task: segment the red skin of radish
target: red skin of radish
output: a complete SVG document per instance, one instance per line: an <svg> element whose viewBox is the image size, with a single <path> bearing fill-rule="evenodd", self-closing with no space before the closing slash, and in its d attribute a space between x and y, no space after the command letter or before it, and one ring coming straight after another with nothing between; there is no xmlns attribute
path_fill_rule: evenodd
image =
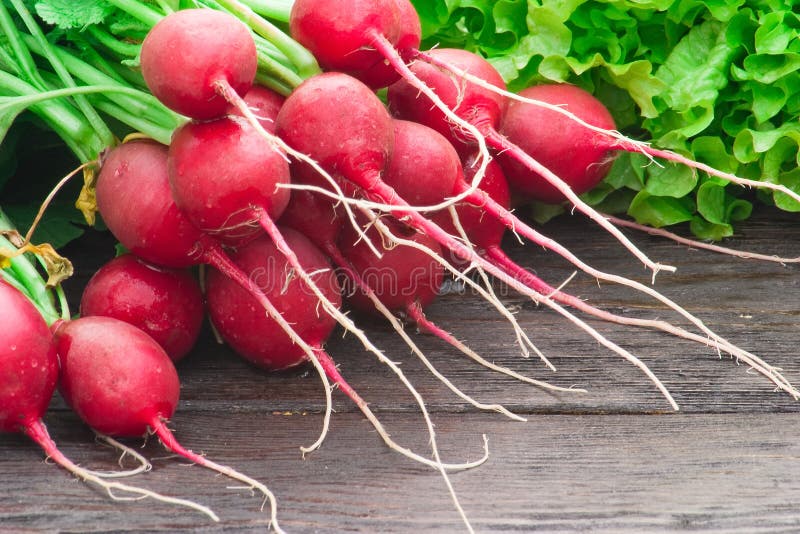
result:
<svg viewBox="0 0 800 534"><path fill-rule="evenodd" d="M178 403L180 385L174 365L162 348L148 335L126 322L107 317L82 317L76 320L54 324L54 339L61 365L59 390L66 401L89 426L104 434L123 437L143 436L154 421L171 418Z"/></svg>
<svg viewBox="0 0 800 534"><path fill-rule="evenodd" d="M346 74L330 72L312 77L303 82L287 99L277 117L276 134L296 150L311 156L324 168L334 175L340 175L350 179L365 172L383 169L390 157L393 143L392 119L385 107L369 88ZM328 189L328 184L308 167L293 164L292 176L305 183L321 184ZM331 126L344 124L348 126L347 131Z"/></svg>
<svg viewBox="0 0 800 534"><path fill-rule="evenodd" d="M199 285L190 271L159 268L149 264L131 254L126 254L110 260L94 274L85 287L80 304L81 316L100 316L113 317L131 324L148 334L164 349L173 361L177 361L185 356L194 345L199 335L205 314L203 298Z"/></svg>
<svg viewBox="0 0 800 534"><path fill-rule="evenodd" d="M256 129L241 117L228 116L211 121L186 123L174 132L169 150L168 165L171 191L177 205L198 228L232 246L242 246L262 233L257 222L264 211L272 220L278 219L289 202L290 190L278 188L278 184L288 184L290 180L289 165L282 155L272 148Z"/></svg>
<svg viewBox="0 0 800 534"><path fill-rule="evenodd" d="M590 190L606 176L613 162L613 158L608 136L587 129L566 116L545 108L511 100L503 118L500 132L532 157L551 170L569 185L575 193L580 194ZM605 106L591 94L576 86L565 84L546 84L527 88L519 92L520 96L561 106L589 124L608 130L616 130L613 118ZM539 175L523 165L517 160L500 153L498 158L514 191L528 198L550 203L559 203L565 200L564 196Z"/></svg>
<svg viewBox="0 0 800 534"><path fill-rule="evenodd" d="M42 316L29 300L15 288L0 279L0 321L3 331L3 341L0 345L0 432L26 432L41 419L46 410L55 390L58 377L58 360L50 331Z"/></svg>
<svg viewBox="0 0 800 534"><path fill-rule="evenodd" d="M383 176L384 181L410 204L419 206L437 204L463 191L473 177L476 170L474 164L475 156L467 157L463 166L454 147L440 134L428 127L417 123L397 119L393 121L395 140L392 158ZM484 212L482 208L473 206L467 201L461 201L456 207L462 227L479 250L500 243L505 227L500 221ZM507 209L510 201L508 187L499 165L491 160L479 188ZM431 215L432 219L451 235L459 235L448 210L442 210ZM454 264L462 262L453 256ZM464 169L469 173L465 180Z"/></svg>
<svg viewBox="0 0 800 534"><path fill-rule="evenodd" d="M210 9L186 9L177 11L165 17L151 29L142 43L141 56L141 70L147 86L156 97L169 108L191 118L205 120L224 115L228 109L228 101L218 94L215 84L221 81L230 85L237 94L244 95L250 89L257 70L257 53L254 40L247 26L230 14Z"/></svg>
<svg viewBox="0 0 800 534"><path fill-rule="evenodd" d="M270 133L274 133L276 117L285 99L283 96L268 88L260 85L254 85L244 96L244 101L258 119L261 126ZM240 115L240 110L235 106L231 105L228 110L228 114Z"/></svg>
<svg viewBox="0 0 800 534"><path fill-rule="evenodd" d="M445 138L426 126L415 122L396 119L392 121L394 133L394 144L392 157L387 167L383 178L386 183L394 188L397 193L410 204L416 206L434 205L442 202L455 188L456 181L464 180L460 161L454 148Z"/></svg>
<svg viewBox="0 0 800 534"><path fill-rule="evenodd" d="M240 355L260 367L271 370L281 370L307 362L307 356L299 346L295 344L276 322L265 314L262 307L238 285L212 268L207 277L207 299L210 318L223 338ZM319 306L317 298L299 277L295 276L287 283L286 277L292 271L286 259L271 240L264 236L231 253L232 259L264 292L304 341L313 347L320 348L335 326L336 321ZM325 271L314 275L314 280L323 292L337 307L341 305L341 293L336 277L326 256L307 238L298 232L288 228L282 228L281 232L307 272Z"/></svg>
<svg viewBox="0 0 800 534"><path fill-rule="evenodd" d="M406 311L408 307L416 304L422 308L428 306L437 296L443 280L443 266L422 251L406 246L399 246L389 249L381 249L382 257L378 258L351 226L345 225L339 240L339 247L348 263L388 309L398 311ZM428 236L402 227L398 224L391 230L396 234L426 246L439 254L442 250L437 242ZM363 311L375 312L375 306L362 290L356 288L348 295L348 303ZM382 242L378 231L372 227L366 233L379 248Z"/></svg>
<svg viewBox="0 0 800 534"><path fill-rule="evenodd" d="M289 25L291 36L309 50L325 70L348 71L361 71L366 70L383 61L383 56L372 47L374 33L385 36L392 44L397 43L400 33L400 14L395 0L348 0L345 5L339 0L295 0L291 11Z"/></svg>
<svg viewBox="0 0 800 534"><path fill-rule="evenodd" d="M279 222L280 225L294 229L308 238L319 248L327 253L327 247L336 243L343 224L342 214L338 213L333 200L311 191L296 190L292 192L290 201Z"/></svg>
<svg viewBox="0 0 800 534"><path fill-rule="evenodd" d="M487 213L482 207L463 201L456 205L456 211L459 217L460 224L479 254L483 255L492 247L499 247L506 229L502 221ZM503 208L510 209L510 194L509 187L501 168L496 161L492 160L488 165L479 189ZM477 169L473 164L475 155L464 159L463 168L465 175L465 182L457 183L453 195L461 191L464 184L470 183ZM434 220L446 231L454 235L459 235L449 212L443 212L434 216ZM460 265L464 262L454 254L446 251L445 257L456 265Z"/></svg>
<svg viewBox="0 0 800 534"><path fill-rule="evenodd" d="M153 141L136 140L115 147L105 158L97 180L96 189L97 205L106 225L127 250L149 262L163 267L183 268L201 263L203 235L178 208L172 197L168 180L167 147Z"/></svg>
<svg viewBox="0 0 800 534"><path fill-rule="evenodd" d="M421 24L417 13L413 5L407 0L394 0L400 16L399 26L400 30L395 47L402 56L419 49L421 38ZM399 79L400 75L386 60L375 63L372 67L361 71L352 71L348 73L357 78L370 87L376 89L387 87Z"/></svg>
<svg viewBox="0 0 800 534"><path fill-rule="evenodd" d="M411 71L436 93L439 98L461 118L479 128L498 128L506 106L505 98L491 91L471 84L466 85L438 68L423 61L416 61L410 65ZM406 80L400 80L390 86L387 95L390 108L396 117L420 123L432 128L444 136L463 154L474 152L475 143L466 134L453 125L443 112L433 106L431 102ZM443 48L429 51L428 53L447 63L467 71L504 90L506 84L493 66L480 56L464 50Z"/></svg>

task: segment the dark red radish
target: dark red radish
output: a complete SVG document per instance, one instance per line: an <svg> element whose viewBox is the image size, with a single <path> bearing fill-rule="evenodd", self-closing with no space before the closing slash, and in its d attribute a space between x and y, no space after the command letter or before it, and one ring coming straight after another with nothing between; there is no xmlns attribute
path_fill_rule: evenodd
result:
<svg viewBox="0 0 800 534"><path fill-rule="evenodd" d="M261 85L253 85L243 98L247 106L258 119L262 127L269 132L274 132L276 117L285 97L266 87ZM230 105L229 110L229 114L241 114L239 110L236 106Z"/></svg>
<svg viewBox="0 0 800 534"><path fill-rule="evenodd" d="M154 433L169 450L198 464L258 489L270 500L273 523L276 515L274 496L262 483L185 448L179 443L167 425L178 405L180 390L178 375L170 358L152 338L134 326L114 318L94 316L59 322L53 325L53 339L61 366L59 390L65 400L87 425L98 431L112 436L133 437L143 436L150 432Z"/></svg>
<svg viewBox="0 0 800 534"><path fill-rule="evenodd" d="M96 473L80 467L64 456L50 436L42 419L56 388L59 376L59 359L50 328L34 306L23 294L0 278L0 322L3 326L4 338L0 348L0 432L23 432L40 446L50 459L79 478L91 482L108 491L118 491L142 497L151 497L162 501L189 507L206 514L214 520L218 520L217 516L208 508L186 500L167 497L143 489L118 482L105 480Z"/></svg>
<svg viewBox="0 0 800 534"><path fill-rule="evenodd" d="M209 119L225 115L229 108L228 98L220 93L219 84L225 84L240 96L246 94L252 85L257 69L257 53L254 40L248 27L230 14L220 11L208 9L186 9L176 11L160 20L148 33L141 46L141 69L146 83L153 94L170 109L194 119Z"/></svg>
<svg viewBox="0 0 800 534"><path fill-rule="evenodd" d="M562 113L537 105L511 100L502 121L500 132L512 142L564 180L576 194L581 194L593 188L607 175L614 158L614 139L608 135L590 129ZM520 96L556 105L573 114L588 124L607 131L614 131L616 127L612 116L605 106L588 92L574 85L562 84L545 84L527 88L519 92ZM514 191L529 198L550 203L558 203L566 200L563 194L556 189L544 178L513 157L500 153L498 157L508 180Z"/></svg>
<svg viewBox="0 0 800 534"><path fill-rule="evenodd" d="M443 279L443 266L424 252L404 246L386 247L381 248L382 257L378 258L359 236L351 226L345 226L339 240L339 247L351 267L389 310L404 312L411 306L417 305L423 308L429 305L439 293ZM437 241L423 234L403 228L396 224L392 231L402 233L407 238L440 253L441 249ZM362 310L374 311L374 304L367 297L362 289L357 287L347 293L349 303ZM374 243L382 243L380 234L372 227L367 233Z"/></svg>
<svg viewBox="0 0 800 534"><path fill-rule="evenodd" d="M206 291L210 319L223 338L237 353L260 367L272 370L281 370L307 362L308 357L272 318L268 317L249 294L223 274L213 269L208 272ZM306 284L294 275L285 258L269 238L262 236L230 254L232 259L281 312L285 319L306 342L319 351L336 325L336 321L317 306L317 298ZM311 273L316 284L337 307L341 305L340 288L334 271L326 256L303 235L289 228L282 228L281 231L290 247L295 251L301 264Z"/></svg>
<svg viewBox="0 0 800 534"><path fill-rule="evenodd" d="M168 165L170 188L177 205L200 230L232 246L241 246L261 233L259 226L262 217L279 218L289 201L290 190L278 187L290 183L289 165L283 154L274 149L250 123L243 118L231 115L210 121L186 123L175 131L169 148Z"/></svg>
<svg viewBox="0 0 800 534"><path fill-rule="evenodd" d="M152 337L175 362L185 356L195 344L201 329L205 313L203 297L199 284L190 271L161 268L147 263L132 254L124 254L109 261L94 274L84 289L80 304L81 316L92 316L97 315L116 318L134 325Z"/></svg>
<svg viewBox="0 0 800 534"><path fill-rule="evenodd" d="M296 190L292 192L290 202L278 222L282 226L292 228L307 237L321 250L330 256L328 250L330 246L335 246L343 224L343 219L333 200L320 194L304 190Z"/></svg>

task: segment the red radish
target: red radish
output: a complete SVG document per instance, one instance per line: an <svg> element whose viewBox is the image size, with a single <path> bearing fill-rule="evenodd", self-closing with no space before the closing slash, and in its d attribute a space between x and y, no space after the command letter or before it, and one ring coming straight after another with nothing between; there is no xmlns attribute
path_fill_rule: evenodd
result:
<svg viewBox="0 0 800 534"><path fill-rule="evenodd" d="M419 48L421 40L421 24L414 6L407 0L394 0L400 16L399 25L400 33L395 43L395 47L401 56L407 55L407 51L414 51ZM349 73L367 85L375 89L386 87L398 79L399 75L397 71L389 61L383 59L365 70Z"/></svg>
<svg viewBox="0 0 800 534"><path fill-rule="evenodd" d="M310 50L324 69L343 71L361 71L369 69L382 62L384 57L371 46L375 36L381 35L394 44L398 39L400 31L400 15L395 0L349 0L345 3L335 0L295 0L290 15L290 31L293 38Z"/></svg>
<svg viewBox="0 0 800 534"><path fill-rule="evenodd" d="M183 447L166 424L177 408L180 389L178 375L170 358L153 339L133 325L110 317L82 317L68 322L60 321L53 325L53 338L61 366L59 390L67 403L74 409L85 423L94 429L108 435L130 437L143 436L152 430L169 450L198 464L242 482L263 492L271 503L273 527L277 529L275 500L271 492L261 483Z"/></svg>
<svg viewBox="0 0 800 534"><path fill-rule="evenodd" d="M260 307L246 291L216 270L209 270L206 289L210 318L220 334L236 352L258 366L271 370L281 370L307 362L307 356L273 319L265 315ZM318 352L337 323L331 316L318 309L316 297L302 281L293 275L291 268L273 242L263 236L231 253L231 258L249 277L281 312L286 321L293 325L295 331ZM334 272L325 255L301 234L291 229L283 228L282 233L306 270L315 273L314 280L332 302L340 306L341 300L340 289Z"/></svg>
<svg viewBox="0 0 800 534"><path fill-rule="evenodd" d="M171 418L177 407L180 387L177 373L172 362L161 347L151 338L134 326L117 319L106 317L83 317L75 320L54 325L54 339L61 365L62 374L59 384L59 389L64 398L87 424L98 431L112 436L131 437L144 436L150 428L160 434L168 430L163 423Z"/></svg>
<svg viewBox="0 0 800 534"><path fill-rule="evenodd" d="M257 54L254 40L248 27L230 14L210 9L186 9L174 12L161 20L149 31L142 44L141 55L142 74L151 92L170 109L196 119L208 119L224 115L228 110L229 100L220 93L220 84L224 84L238 95L244 95L250 89L257 70Z"/></svg>
<svg viewBox="0 0 800 534"><path fill-rule="evenodd" d="M415 62L409 68L429 87L459 116L468 122L477 126L481 134L486 135L487 131L498 129L506 106L506 98L488 89L470 84L466 84L444 73L437 67L425 62ZM399 118L423 124L435 130L447 138L464 155L475 151L475 139L453 122L439 109L432 107L430 101L423 96L416 87L407 81L401 80L389 87L388 99L391 110ZM501 89L505 89L505 82L493 66L467 50L441 48L428 53L446 63L456 65L468 71L473 75Z"/></svg>
<svg viewBox="0 0 800 534"><path fill-rule="evenodd" d="M582 194L597 185L607 174L613 161L614 138L590 129L563 114L543 107L512 100L503 118L500 133L564 180L576 194ZM527 88L519 93L522 97L557 105L577 116L588 124L609 131L616 130L613 118L605 106L591 94L573 85L546 84ZM558 203L566 198L544 178L513 157L500 153L499 160L513 190L527 197L545 202Z"/></svg>
<svg viewBox="0 0 800 534"><path fill-rule="evenodd" d="M80 305L80 313L84 316L98 315L116 318L134 325L149 335L162 346L173 361L178 361L188 353L198 338L205 314L202 294L198 283L189 270L165 269L148 264L132 254L124 254L106 263L91 278L84 289Z"/></svg>
<svg viewBox="0 0 800 534"><path fill-rule="evenodd" d="M402 247L383 248L381 257L377 258L352 227L345 226L339 241L341 250L348 263L359 277L376 295L385 306L393 311L407 312L412 307L424 308L429 305L438 294L443 280L443 267L428 255L419 250ZM423 234L405 229L396 224L394 231L407 232L406 237L438 252L442 250L435 240ZM374 305L366 296L361 288L357 287L348 294L348 301L357 308L368 311L374 310ZM372 229L367 233L376 242L380 242L380 235Z"/></svg>
<svg viewBox="0 0 800 534"><path fill-rule="evenodd" d="M0 349L0 428L4 432L41 432L43 428L41 418L47 408L55 389L58 376L58 362L55 350L51 345L51 335L45 321L30 301L19 291L0 278L0 323L5 334Z"/></svg>
<svg viewBox="0 0 800 534"><path fill-rule="evenodd" d="M59 373L59 360L51 331L33 304L19 291L0 279L0 322L4 330L4 339L0 347L0 432L24 432L43 449L49 458L79 478L89 481L108 491L119 490L143 497L151 497L163 501L190 507L216 520L216 515L208 508L186 500L167 497L139 488L120 483L103 480L99 475L76 465L59 450L49 435L42 418L55 391Z"/></svg>
<svg viewBox="0 0 800 534"><path fill-rule="evenodd" d="M289 202L290 191L277 186L288 184L290 179L288 162L281 153L273 149L260 133L245 120L236 116L228 116L211 121L187 123L174 132L169 149L168 167L171 191L177 205L202 232L216 237L233 246L240 246L259 235L259 225L262 218L278 219Z"/></svg>
<svg viewBox="0 0 800 534"><path fill-rule="evenodd" d="M275 119L282 104L285 98L283 96L268 88L260 85L253 85L251 89L244 95L243 99L247 106L259 120L259 122L264 129L269 132L274 132ZM241 114L239 110L236 106L230 105L229 109L229 113L234 114Z"/></svg>

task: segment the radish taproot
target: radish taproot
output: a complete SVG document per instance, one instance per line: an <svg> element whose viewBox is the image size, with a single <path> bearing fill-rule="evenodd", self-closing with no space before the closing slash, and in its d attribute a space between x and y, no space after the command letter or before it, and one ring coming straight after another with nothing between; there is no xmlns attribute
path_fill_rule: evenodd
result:
<svg viewBox="0 0 800 534"><path fill-rule="evenodd" d="M205 313L201 289L193 274L187 270L161 268L147 263L132 254L124 254L111 260L99 268L86 285L82 294L79 313L84 316L98 315L117 318L134 325L149 335L162 346L173 361L183 358L191 349L199 336Z"/></svg>

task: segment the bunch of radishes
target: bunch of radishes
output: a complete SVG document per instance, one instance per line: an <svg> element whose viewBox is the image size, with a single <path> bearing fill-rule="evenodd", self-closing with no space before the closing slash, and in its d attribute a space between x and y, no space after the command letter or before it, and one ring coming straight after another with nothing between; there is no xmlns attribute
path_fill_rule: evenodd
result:
<svg viewBox="0 0 800 534"><path fill-rule="evenodd" d="M164 426L177 405L177 376L165 351L175 360L189 350L203 321L203 302L218 333L239 354L263 368L282 369L309 361L319 370L329 402L321 437L308 451L320 445L330 412L330 380L341 388L374 424L388 444L405 455L445 472L478 464L444 464L439 458L429 418L433 461L393 442L363 399L347 383L323 347L337 323L356 335L366 348L392 368L415 395L424 413L425 403L404 375L342 310L342 304L383 314L426 365L467 402L516 417L500 405L479 403L452 385L425 357L397 319L404 316L486 366L543 387L553 387L489 363L427 318L423 310L434 300L446 275L455 276L472 286L515 325L522 350L536 349L492 290L489 275L561 314L606 346L642 368L677 410L670 393L635 356L601 335L564 306L614 322L659 329L725 351L753 366L788 393L799 395L779 371L715 334L688 312L647 285L592 268L509 212L511 194L553 202L567 201L609 230L653 271L668 268L651 261L577 196L602 180L616 150L637 150L675 160L681 159L617 135L610 114L589 94L570 86L538 87L514 96L506 92L501 76L481 57L461 50L418 51L421 27L408 0L296 0L290 22L291 35L313 52L327 72L308 79L284 99L252 84L258 63L251 30L228 13L206 9L177 10L154 26L141 47L141 70L149 89L166 106L190 119L173 133L170 146L139 138L121 144L104 155L96 186L98 208L109 229L129 252L100 270L87 287L81 307L84 318L54 325L55 344L43 343L49 370L41 390L54 387L53 345L61 358L61 391L87 424L106 434L127 436L155 432L170 449L269 493L265 486L181 448ZM642 290L687 319L700 330L697 334L663 321L628 318L605 312L557 289L510 260L499 246L507 228L561 255L592 276ZM31 432L51 393L44 391L16 428ZM185 268L210 264L203 295ZM119 326L119 321L87 316L110 315L144 328L149 335ZM131 396L142 404L128 413L121 410ZM388 108L374 90L387 87ZM148 289L128 292L132 280ZM136 376L136 393L124 388ZM144 292L153 297L145 303L135 301Z"/></svg>

